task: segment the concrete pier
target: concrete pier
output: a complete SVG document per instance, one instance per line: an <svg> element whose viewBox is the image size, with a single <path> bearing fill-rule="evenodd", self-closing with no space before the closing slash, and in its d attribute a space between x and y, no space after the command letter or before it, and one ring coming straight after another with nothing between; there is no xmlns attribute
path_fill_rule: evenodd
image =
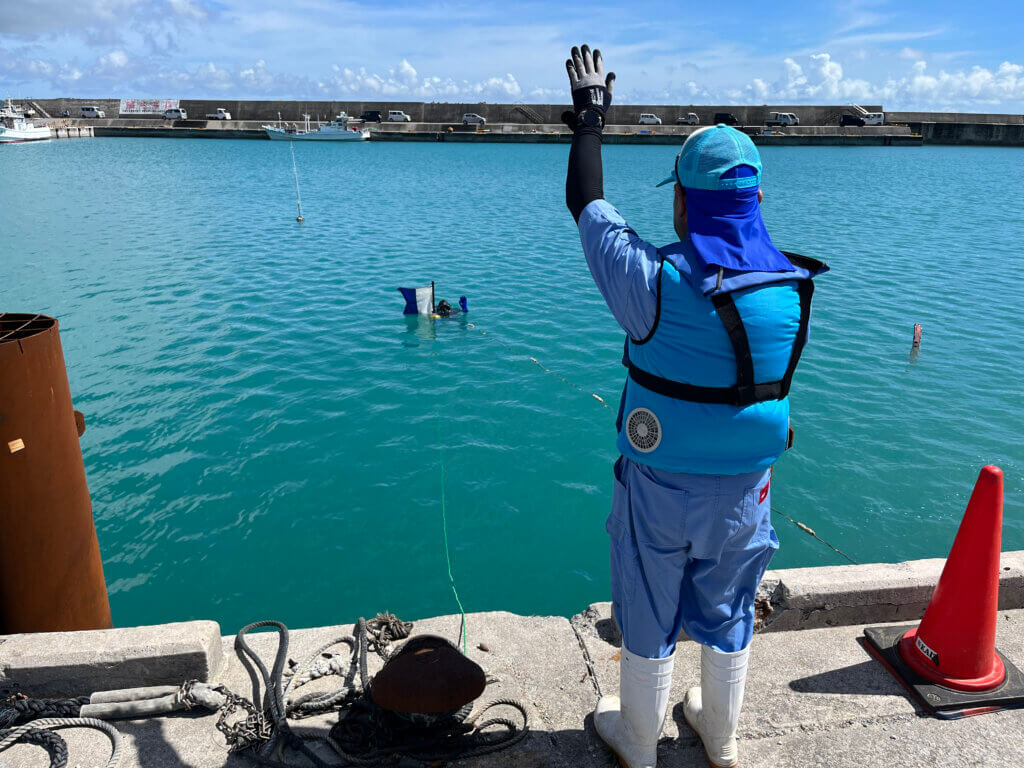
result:
<svg viewBox="0 0 1024 768"><path fill-rule="evenodd" d="M74 125L56 124L50 126L52 138L60 139L75 138L89 138L95 136L93 126L85 125Z"/></svg>
<svg viewBox="0 0 1024 768"><path fill-rule="evenodd" d="M489 125L483 128L446 123L386 123L368 123L372 141L476 143L570 143L572 135L563 124L543 124L505 123ZM919 146L923 139L906 126L872 126L858 127L820 126L798 126L768 131L761 126L741 126L758 145L834 145ZM148 138L196 138L267 139L262 123L255 121L214 121L192 120L168 122L120 118L103 118L87 121L96 136ZM605 132L604 144L679 144L697 128L688 126L641 126L609 125Z"/></svg>
<svg viewBox="0 0 1024 768"><path fill-rule="evenodd" d="M742 765L757 768L787 768L797 765L861 768L866 765L928 766L1003 766L1024 764L1024 709L943 722L923 715L896 681L864 651L860 641L865 625L919 620L944 561L927 560L905 563L769 571L758 598L760 631L753 641L751 669L740 727ZM614 762L594 732L591 715L598 692L616 694L621 643L607 603L598 603L572 618L519 616L502 612L470 614L467 619L468 655L484 667L492 680L478 704L505 697L521 700L530 713L531 734L510 751L457 763L466 766L607 768ZM229 755L212 715L191 714L116 723L125 743L122 765L128 768L216 768L247 765L245 758ZM189 648L194 667L178 673L210 677L245 697L252 697L252 682L234 652L232 634L210 643L210 622L116 630L118 651L135 665L136 685L151 685L132 643L155 649L154 638L163 638L164 647ZM0 689L22 687L29 665L11 663L14 652L23 662L34 652L49 665L64 657L83 665L82 688L69 676L67 694L86 692L98 683L89 657L103 658L114 688L127 682L109 652L104 657L88 632L0 637ZM699 646L686 640L679 645L670 709L659 750L659 767L705 766L700 744L682 718L681 703L685 690L699 681ZM1010 659L1024 665L1024 552L1008 552L1002 556L997 646ZM94 731L64 730L72 765L103 765L109 750L107 738ZM321 644L352 631L351 624L292 631L290 657L302 662ZM0 754L0 766L43 765L38 747L19 745ZM414 630L458 637L459 615L417 620ZM333 714L292 722L296 732L322 737L337 718ZM250 635L251 645L269 665L276 648L275 634ZM341 680L330 676L313 682L298 693L336 689ZM596 678L589 674L584 654L591 658ZM154 659L152 666L163 674L168 670Z"/></svg>

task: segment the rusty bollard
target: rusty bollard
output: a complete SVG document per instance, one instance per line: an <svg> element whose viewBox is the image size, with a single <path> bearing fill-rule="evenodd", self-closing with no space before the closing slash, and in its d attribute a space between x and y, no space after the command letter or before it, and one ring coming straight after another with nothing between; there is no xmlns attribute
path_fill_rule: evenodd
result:
<svg viewBox="0 0 1024 768"><path fill-rule="evenodd" d="M0 313L0 634L110 628L111 616L79 440L85 426L84 417L73 409L56 319L44 315Z"/></svg>

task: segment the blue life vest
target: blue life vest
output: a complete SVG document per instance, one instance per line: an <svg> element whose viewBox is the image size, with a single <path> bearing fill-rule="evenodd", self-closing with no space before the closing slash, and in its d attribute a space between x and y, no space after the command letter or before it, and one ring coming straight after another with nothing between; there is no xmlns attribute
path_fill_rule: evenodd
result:
<svg viewBox="0 0 1024 768"><path fill-rule="evenodd" d="M661 262L656 319L646 339L626 339L623 364L630 370L620 405L618 447L625 457L668 472L700 474L738 474L768 469L787 448L789 436L789 385L806 340L814 275L828 270L824 263L784 251L796 271L780 272L744 272L703 267L686 241L660 249Z"/></svg>

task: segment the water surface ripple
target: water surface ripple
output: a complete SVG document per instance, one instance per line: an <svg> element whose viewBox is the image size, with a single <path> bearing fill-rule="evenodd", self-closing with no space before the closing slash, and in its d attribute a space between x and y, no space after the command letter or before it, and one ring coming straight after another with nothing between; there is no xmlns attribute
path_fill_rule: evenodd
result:
<svg viewBox="0 0 1024 768"><path fill-rule="evenodd" d="M604 519L610 502L614 412L529 361L529 357L614 405L622 385L621 336L588 275L562 194L567 147L427 144L296 145L306 223L297 225L288 147L271 142L95 139L4 147L0 154L0 230L5 235L0 308L59 316L74 401L89 423L82 444L115 619L121 625L201 617L217 618L229 632L251 619L274 617L296 626L336 623L388 608L410 619L455 610L446 575L440 520L441 462L446 464L449 532L456 578L466 609L568 614L609 595ZM834 272L818 281L811 341L793 386L795 448L777 464L774 504L862 561L892 561L945 554L980 465L997 462L1007 475L1004 548L1024 548L1024 394L1018 378L1022 363L1024 208L1010 191L1024 187L1024 150L979 148L864 148L765 148L765 217L778 246L828 260ZM657 243L671 241L670 192L652 187L672 164L675 147L615 147L605 148L606 193L641 234ZM441 297L470 296L472 324L405 319L395 287L434 279ZM780 518L778 567L843 562L834 554ZM908 358L913 323L924 325L923 350L915 362Z"/></svg>

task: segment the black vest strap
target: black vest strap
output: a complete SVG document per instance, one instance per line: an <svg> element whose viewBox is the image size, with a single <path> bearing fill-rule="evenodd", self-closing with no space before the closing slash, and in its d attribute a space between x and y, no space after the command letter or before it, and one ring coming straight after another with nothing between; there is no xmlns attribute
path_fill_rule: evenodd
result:
<svg viewBox="0 0 1024 768"><path fill-rule="evenodd" d="M642 386L659 394L676 399L709 404L722 404L744 407L759 402L782 399L788 395L792 379L807 339L811 304L814 287L813 281L809 278L797 281L800 309L799 325L786 371L782 379L772 382L755 384L752 355L746 330L731 293L727 292L712 295L712 301L732 345L737 367L736 384L729 387L708 387L679 382L657 376L634 365L628 356L628 349L623 361L629 371L629 377ZM799 266L803 266L790 253L783 253ZM797 257L816 264L821 264L805 257Z"/></svg>

